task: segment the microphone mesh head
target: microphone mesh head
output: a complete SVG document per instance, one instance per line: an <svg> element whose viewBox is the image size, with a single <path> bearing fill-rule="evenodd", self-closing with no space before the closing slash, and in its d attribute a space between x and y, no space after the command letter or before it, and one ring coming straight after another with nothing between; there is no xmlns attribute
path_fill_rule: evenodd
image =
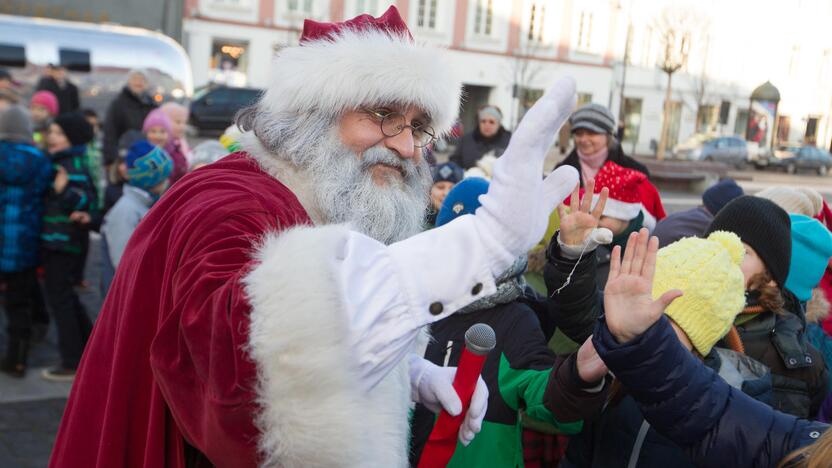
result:
<svg viewBox="0 0 832 468"><path fill-rule="evenodd" d="M470 351L480 355L489 353L496 345L496 336L494 331L489 325L482 323L478 323L473 325L466 331L465 336L466 348Z"/></svg>

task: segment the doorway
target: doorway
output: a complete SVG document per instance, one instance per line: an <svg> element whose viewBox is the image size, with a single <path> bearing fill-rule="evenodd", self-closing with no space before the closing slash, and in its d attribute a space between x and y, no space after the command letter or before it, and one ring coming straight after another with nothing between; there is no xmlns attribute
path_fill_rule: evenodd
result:
<svg viewBox="0 0 832 468"><path fill-rule="evenodd" d="M464 84L462 92L463 97L460 112L460 120L463 126L464 133L468 133L474 130L478 124L478 108L489 103L492 87L471 85ZM505 112L502 108L504 121L506 117Z"/></svg>

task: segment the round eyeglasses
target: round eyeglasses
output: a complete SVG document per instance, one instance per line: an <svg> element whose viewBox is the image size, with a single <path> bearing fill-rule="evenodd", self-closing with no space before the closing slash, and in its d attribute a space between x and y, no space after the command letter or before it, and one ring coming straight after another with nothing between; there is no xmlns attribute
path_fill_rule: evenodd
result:
<svg viewBox="0 0 832 468"><path fill-rule="evenodd" d="M406 128L410 128L414 139L414 146L421 148L428 146L436 140L435 133L432 127L421 123L413 124L406 124L406 117L402 114L381 109L375 110L366 108L362 110L379 121L380 127L383 134L387 137L393 137L402 133Z"/></svg>

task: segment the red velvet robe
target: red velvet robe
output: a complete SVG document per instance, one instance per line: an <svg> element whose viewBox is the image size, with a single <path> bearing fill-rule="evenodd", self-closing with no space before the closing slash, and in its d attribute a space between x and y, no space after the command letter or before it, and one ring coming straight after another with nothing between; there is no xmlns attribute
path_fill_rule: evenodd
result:
<svg viewBox="0 0 832 468"><path fill-rule="evenodd" d="M49 466L84 467L183 467L185 440L218 466L252 466L258 464L255 389L257 367L245 350L248 338L250 308L240 281L252 266L252 249L264 233L312 223L296 197L285 186L259 168L254 160L239 152L181 179L148 213L129 242L84 355L59 430Z"/></svg>

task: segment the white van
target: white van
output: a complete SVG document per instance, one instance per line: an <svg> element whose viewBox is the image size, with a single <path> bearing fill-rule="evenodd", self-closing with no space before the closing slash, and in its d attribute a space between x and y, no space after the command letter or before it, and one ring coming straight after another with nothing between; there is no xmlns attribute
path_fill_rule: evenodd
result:
<svg viewBox="0 0 832 468"><path fill-rule="evenodd" d="M193 92L193 78L189 59L183 48L172 39L160 33L138 28L6 15L0 15L0 66L11 72L13 79L21 84L21 93L25 99L30 96L48 64L59 64L66 68L68 77L78 88L82 107L95 109L102 118L110 101L118 94L125 83L128 71L134 68L142 68L148 73L150 85L149 91L157 102L189 99Z"/></svg>

